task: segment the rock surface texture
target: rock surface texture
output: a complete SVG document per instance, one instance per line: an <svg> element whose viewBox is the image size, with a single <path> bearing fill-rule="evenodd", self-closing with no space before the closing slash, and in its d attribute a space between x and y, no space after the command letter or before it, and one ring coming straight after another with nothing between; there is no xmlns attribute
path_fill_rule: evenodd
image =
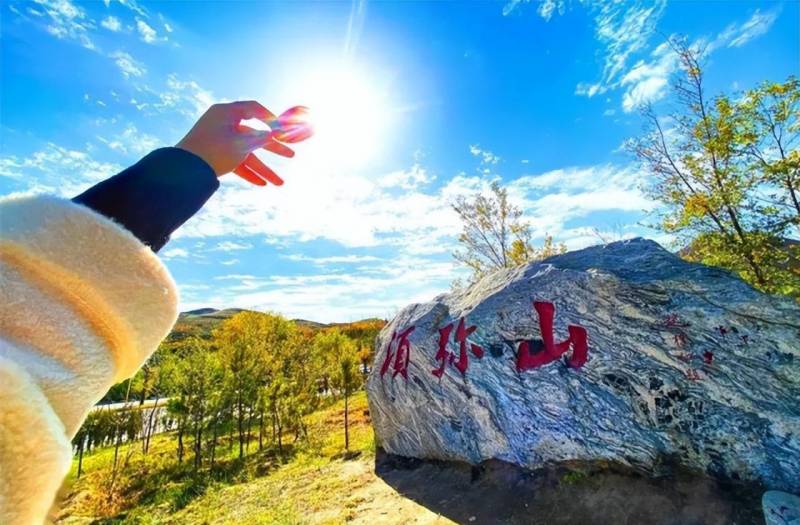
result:
<svg viewBox="0 0 800 525"><path fill-rule="evenodd" d="M793 301L761 294L725 270L687 263L649 240L634 239L572 252L489 276L461 294L442 294L429 303L406 306L386 327L376 341L376 359L367 384L371 415L381 446L389 453L411 457L466 461L474 464L493 458L532 468L569 460L608 460L654 471L667 457L720 478L762 481L768 488L800 493L800 307Z"/></svg>

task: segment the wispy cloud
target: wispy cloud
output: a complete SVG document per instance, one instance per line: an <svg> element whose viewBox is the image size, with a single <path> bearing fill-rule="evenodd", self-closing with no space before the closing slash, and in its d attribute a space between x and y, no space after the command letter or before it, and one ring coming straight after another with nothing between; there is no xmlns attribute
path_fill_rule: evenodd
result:
<svg viewBox="0 0 800 525"><path fill-rule="evenodd" d="M615 2L603 0L582 0L577 3L587 9L593 17L596 38L602 45L601 55L603 62L603 70L600 80L592 82L581 82L576 87L575 94L590 97L603 93L617 85L628 66L629 61L639 52L645 49L649 40L664 12L667 0L637 0L629 2ZM555 14L564 15L567 5L566 0L544 0L538 3L537 14L546 21L550 21ZM503 14L508 15L521 5L530 0L511 0L504 6Z"/></svg>
<svg viewBox="0 0 800 525"><path fill-rule="evenodd" d="M499 156L490 151L486 149L481 148L479 144L474 144L469 146L469 150L472 155L480 159L482 164L491 165L495 165L501 160Z"/></svg>
<svg viewBox="0 0 800 525"><path fill-rule="evenodd" d="M122 26L120 20L116 17L112 16L108 16L101 21L101 26L113 32L117 32L120 31Z"/></svg>
<svg viewBox="0 0 800 525"><path fill-rule="evenodd" d="M65 40L74 40L84 47L93 50L97 48L89 35L90 30L94 28L94 23L86 14L84 9L74 4L69 0L34 0L40 9L29 9L29 13L41 17L45 22L45 29L55 37Z"/></svg>
<svg viewBox="0 0 800 525"><path fill-rule="evenodd" d="M234 306L253 309L278 311L292 318L302 318L325 322L354 320L377 315L389 317L398 309L409 302L420 302L429 300L439 293L459 272L452 261L440 262L417 258L407 257L389 261L384 261L371 272L362 270L352 273L293 275L273 275L257 276L245 274L222 275L215 278L220 283L229 283L215 288L214 298L211 302L183 302L180 308L184 310L202 306L223 307Z"/></svg>
<svg viewBox="0 0 800 525"><path fill-rule="evenodd" d="M410 169L404 170L399 170L388 174L380 178L378 182L379 186L387 188L397 187L403 189L415 189L421 185L427 184L433 181L435 177L428 174L426 170L418 164L413 164Z"/></svg>
<svg viewBox="0 0 800 525"><path fill-rule="evenodd" d="M143 7L135 0L116 0L121 4L140 16L147 18L149 15L148 11Z"/></svg>
<svg viewBox="0 0 800 525"><path fill-rule="evenodd" d="M125 78L134 77L142 77L147 71L143 63L139 62L126 52L120 51L116 51L109 55L113 60Z"/></svg>
<svg viewBox="0 0 800 525"><path fill-rule="evenodd" d="M249 243L229 241L224 241L217 244L215 248L212 249L212 251L224 251L226 252L242 250L248 250L254 247Z"/></svg>
<svg viewBox="0 0 800 525"><path fill-rule="evenodd" d="M86 152L69 149L49 142L41 149L23 157L8 155L0 158L0 175L17 180L22 186L22 191L35 190L34 193L48 193L71 197L93 184L123 169L118 164L96 161Z"/></svg>
<svg viewBox="0 0 800 525"><path fill-rule="evenodd" d="M605 86L616 82L626 69L628 62L634 54L644 49L658 22L663 14L666 4L666 0L658 0L651 2L616 3L612 2L592 2L592 8L595 12L595 30L598 41L606 46L602 81Z"/></svg>
<svg viewBox="0 0 800 525"><path fill-rule="evenodd" d="M167 37L164 36L160 37L155 29L142 19L138 18L136 20L136 27L142 41L149 44L154 44L158 42L162 42L167 40Z"/></svg>
<svg viewBox="0 0 800 525"><path fill-rule="evenodd" d="M622 107L625 112L630 112L644 104L654 102L664 97L667 92L670 78L679 67L678 56L666 41L653 50L649 61L641 60L634 65L621 79L620 84L624 89Z"/></svg>
<svg viewBox="0 0 800 525"><path fill-rule="evenodd" d="M310 262L321 266L333 264L357 264L369 262L375 262L385 260L374 256L366 255L348 255L334 256L316 257L300 254L283 255L283 258L294 261Z"/></svg>
<svg viewBox="0 0 800 525"><path fill-rule="evenodd" d="M602 46L601 54L603 65L601 79L591 82L581 82L576 86L575 94L588 97L593 97L611 90L622 88L622 110L629 112L644 104L657 101L665 96L671 75L678 69L678 59L666 41L651 50L648 58L641 58L631 67L630 62L647 50L649 41L665 11L666 0L619 2L595 0L579 0L578 4L584 6L593 16L596 39ZM766 12L757 9L744 23L732 23L712 41L701 38L697 43L707 42L704 53L709 54L719 47L739 47L767 32L775 21L781 10L779 6ZM538 4L537 14L548 22L556 13L563 14L568 4L563 0L544 0ZM504 6L503 14L508 14L529 0L511 0Z"/></svg>
<svg viewBox="0 0 800 525"><path fill-rule="evenodd" d="M782 6L779 6L769 11L763 13L757 8L748 20L741 24L732 23L718 36L717 44L729 47L739 47L760 36L768 32L780 13Z"/></svg>
<svg viewBox="0 0 800 525"><path fill-rule="evenodd" d="M182 258L186 258L189 256L189 252L185 249L181 248L170 248L160 252L160 256L167 259Z"/></svg>
<svg viewBox="0 0 800 525"><path fill-rule="evenodd" d="M121 133L111 135L111 139L101 136L97 136L96 139L105 144L111 149L125 154L132 153L139 155L145 154L163 144L162 140L153 135L139 131L135 125L129 123Z"/></svg>

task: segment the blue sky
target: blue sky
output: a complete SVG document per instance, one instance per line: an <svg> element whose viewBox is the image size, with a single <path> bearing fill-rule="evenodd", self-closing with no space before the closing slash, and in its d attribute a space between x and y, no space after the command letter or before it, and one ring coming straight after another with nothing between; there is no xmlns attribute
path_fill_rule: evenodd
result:
<svg viewBox="0 0 800 525"><path fill-rule="evenodd" d="M321 321L348 321L370 316L387 317L407 303L432 299L461 274L451 258L460 226L449 204L460 194L484 190L491 179L501 178L532 224L538 242L548 233L574 249L600 242L593 228L612 238L641 235L668 242L643 224L653 205L639 189L645 177L619 146L642 129L636 106L649 101L666 111L667 80L678 66L663 42L676 32L708 45L708 92L737 92L764 80L780 81L800 70L800 4L796 2L558 2L169 2L40 0L22 2L11 0L0 5L2 78L0 194L53 193L69 197L130 164L154 148L175 144L211 102L255 98L277 112L304 103L328 118L326 130L297 148L297 157L287 161L262 156L287 180L283 187L255 188L228 174L205 209L178 231L161 254L181 289L182 308L239 306Z"/></svg>

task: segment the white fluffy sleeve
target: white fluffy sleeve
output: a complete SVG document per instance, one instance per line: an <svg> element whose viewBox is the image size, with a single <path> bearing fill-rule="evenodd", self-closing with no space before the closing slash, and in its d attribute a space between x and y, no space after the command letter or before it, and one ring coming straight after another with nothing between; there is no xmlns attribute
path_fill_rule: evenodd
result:
<svg viewBox="0 0 800 525"><path fill-rule="evenodd" d="M168 271L150 249L123 228L91 210L70 201L46 196L0 200L0 524L42 524L71 462L70 441L90 409L114 383L134 374L169 331L177 318L177 292Z"/></svg>

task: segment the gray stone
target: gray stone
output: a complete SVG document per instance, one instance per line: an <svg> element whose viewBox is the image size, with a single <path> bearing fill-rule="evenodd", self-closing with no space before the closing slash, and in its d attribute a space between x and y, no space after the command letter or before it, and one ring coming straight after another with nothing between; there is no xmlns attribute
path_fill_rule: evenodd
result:
<svg viewBox="0 0 800 525"><path fill-rule="evenodd" d="M464 292L440 295L429 303L406 306L381 332L376 342L376 359L367 384L371 415L380 444L389 453L411 457L464 461L475 464L494 458L532 469L567 460L609 460L655 472L666 457L717 477L760 481L773 489L800 492L800 308L793 300L761 294L727 271L685 262L650 240L636 239L580 250L488 276ZM542 335L533 300L555 304L555 341L568 339L568 324L584 327L588 336L588 361L580 368L567 366L574 347L552 363L521 371L516 370L519 342L530 340L534 349ZM453 340L461 317L467 327L476 326L467 343L468 367L463 375L459 370L460 344ZM447 349L455 357L436 360L441 329L453 323ZM408 339L408 366L404 369L405 348L393 335L413 327ZM484 351L480 358L470 349L472 343ZM432 373L445 364L441 379Z"/></svg>

